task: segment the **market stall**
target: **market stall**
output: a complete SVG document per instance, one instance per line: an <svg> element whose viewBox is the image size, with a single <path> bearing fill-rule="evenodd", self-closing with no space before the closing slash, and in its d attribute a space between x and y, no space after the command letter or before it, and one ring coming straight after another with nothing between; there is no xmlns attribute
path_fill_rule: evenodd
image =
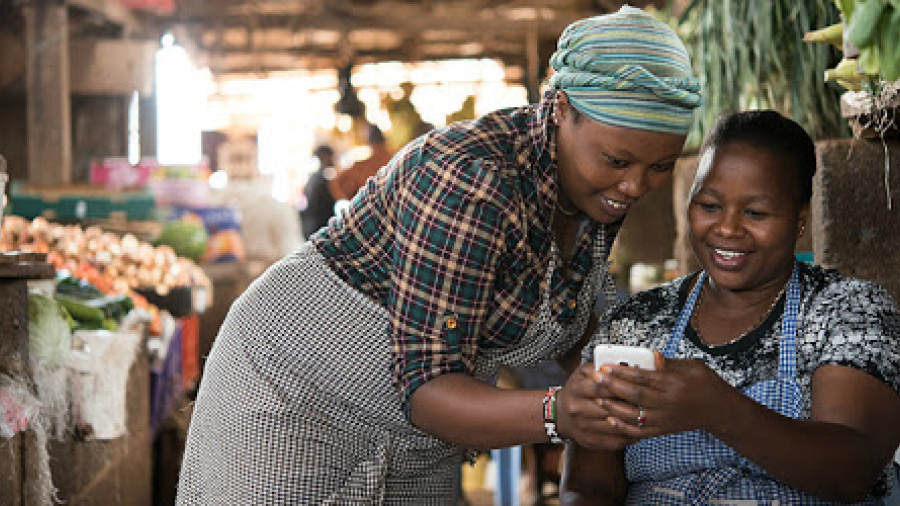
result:
<svg viewBox="0 0 900 506"><path fill-rule="evenodd" d="M42 217L5 216L0 231L0 286L7 329L0 333L0 438L11 439L17 458L5 462L0 474L17 496L9 504L49 504L52 497L69 502L100 504L103 497L115 497L126 504L150 504L153 500L154 443L164 419L199 379L199 315L211 299L211 286L203 270L192 260L178 256L171 247L144 242L131 233L119 234L91 225L54 223Z"/></svg>

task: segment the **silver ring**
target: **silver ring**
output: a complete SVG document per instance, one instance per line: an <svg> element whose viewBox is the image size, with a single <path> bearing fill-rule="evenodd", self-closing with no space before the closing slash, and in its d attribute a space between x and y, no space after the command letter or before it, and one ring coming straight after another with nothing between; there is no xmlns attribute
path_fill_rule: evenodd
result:
<svg viewBox="0 0 900 506"><path fill-rule="evenodd" d="M646 417L645 413L644 408L639 406L639 413L637 417L637 427L642 428L646 422Z"/></svg>

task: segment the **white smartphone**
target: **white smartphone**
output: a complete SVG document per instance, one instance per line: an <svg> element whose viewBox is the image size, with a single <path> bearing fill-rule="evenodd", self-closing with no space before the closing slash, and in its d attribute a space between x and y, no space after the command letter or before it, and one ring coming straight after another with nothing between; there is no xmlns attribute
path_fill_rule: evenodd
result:
<svg viewBox="0 0 900 506"><path fill-rule="evenodd" d="M655 363L653 351L649 348L633 346L602 344L597 344L594 350L594 359L595 369L599 369L602 365L609 364L632 366L650 370L655 370Z"/></svg>

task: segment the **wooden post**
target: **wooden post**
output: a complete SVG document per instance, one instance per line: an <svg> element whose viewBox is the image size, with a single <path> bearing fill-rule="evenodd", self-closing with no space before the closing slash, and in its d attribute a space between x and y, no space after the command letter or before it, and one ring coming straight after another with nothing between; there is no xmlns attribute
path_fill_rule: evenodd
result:
<svg viewBox="0 0 900 506"><path fill-rule="evenodd" d="M28 169L28 179L34 185L52 185L71 183L72 152L70 110L69 51L68 22L66 2L55 0L32 0L26 9L27 85Z"/></svg>
<svg viewBox="0 0 900 506"><path fill-rule="evenodd" d="M31 279L52 279L56 271L40 257L30 254L6 253L0 255L0 305L3 309L3 316L0 320L0 375L22 384L28 384L31 377L28 343L28 299L27 282ZM0 504L20 506L42 503L36 492L43 478L38 471L35 457L39 451L33 430L4 440L0 445L5 447L0 463Z"/></svg>

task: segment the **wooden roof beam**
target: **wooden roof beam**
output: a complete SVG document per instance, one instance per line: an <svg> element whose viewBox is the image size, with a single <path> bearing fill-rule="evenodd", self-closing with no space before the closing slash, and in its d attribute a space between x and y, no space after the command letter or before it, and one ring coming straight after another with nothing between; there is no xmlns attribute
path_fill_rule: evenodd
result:
<svg viewBox="0 0 900 506"><path fill-rule="evenodd" d="M400 16L358 17L350 18L328 14L317 16L246 15L199 16L183 17L173 19L175 23L191 25L232 27L251 25L258 29L281 28L332 30L364 29L381 30L390 30L402 33L416 33L439 27L444 30L453 30L474 33L492 32L497 33L524 33L533 26L533 19L517 19L499 20L492 18L457 16L416 16L412 18ZM541 32L556 36L573 21L596 14L588 12L566 12L551 20L539 19L539 28Z"/></svg>
<svg viewBox="0 0 900 506"><path fill-rule="evenodd" d="M114 0L68 0L69 6L75 7L99 16L111 23L122 26L124 34L134 33L139 28L139 23L136 16L126 7L121 2Z"/></svg>
<svg viewBox="0 0 900 506"><path fill-rule="evenodd" d="M267 70L274 71L333 69L339 55L339 50L335 48L331 50L321 49L305 51L301 53L293 51L269 51L233 52L222 54L211 54L207 62L211 71L215 74L254 73ZM443 52L439 47L430 52L415 51L415 55L406 47L398 49L386 50L362 50L355 53L354 64L361 64L394 61L407 62L434 61L463 58L468 57L457 53ZM489 50L476 55L480 58L495 58L513 66L524 66L524 55L517 52L513 53L493 50Z"/></svg>

